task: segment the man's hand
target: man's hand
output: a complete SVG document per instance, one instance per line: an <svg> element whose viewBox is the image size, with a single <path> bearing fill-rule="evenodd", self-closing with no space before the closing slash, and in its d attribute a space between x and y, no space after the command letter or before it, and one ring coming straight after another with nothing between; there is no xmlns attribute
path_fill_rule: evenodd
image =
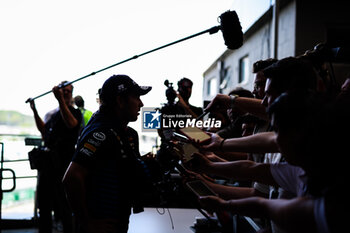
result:
<svg viewBox="0 0 350 233"><path fill-rule="evenodd" d="M216 196L203 196L199 198L199 202L204 209L208 211L215 212L221 211L224 210L226 205L227 205L227 201L224 200Z"/></svg>
<svg viewBox="0 0 350 233"><path fill-rule="evenodd" d="M226 162L228 161L224 159L217 155L212 152L206 152L204 153L209 160L213 162Z"/></svg>
<svg viewBox="0 0 350 233"><path fill-rule="evenodd" d="M208 182L206 181L213 182L214 184L215 180L215 179L212 178L205 174L200 174L192 171L185 168L186 174L186 176L183 176L183 179L185 182L190 181L196 180L200 180L204 182Z"/></svg>
<svg viewBox="0 0 350 233"><path fill-rule="evenodd" d="M208 133L211 137L210 142L208 144L204 145L201 146L201 150L202 149L205 151L213 151L211 152L219 151L221 150L220 146L223 139L218 135L214 133L209 133L208 131Z"/></svg>
<svg viewBox="0 0 350 233"><path fill-rule="evenodd" d="M30 107L34 112L36 110L35 101L32 99L31 98L29 102L30 103Z"/></svg>
<svg viewBox="0 0 350 233"><path fill-rule="evenodd" d="M52 92L53 92L56 99L60 102L62 102L60 101L64 102L64 96L62 88L58 87L59 86L54 86L52 90Z"/></svg>
<svg viewBox="0 0 350 233"><path fill-rule="evenodd" d="M207 173L207 171L210 166L212 162L202 154L198 153L195 153L191 156L194 158L190 160L187 164L188 168L198 173Z"/></svg>
<svg viewBox="0 0 350 233"><path fill-rule="evenodd" d="M227 109L230 108L230 96L222 94L217 94L214 98L208 105L204 111L205 112L209 112L219 108L223 110L223 109Z"/></svg>

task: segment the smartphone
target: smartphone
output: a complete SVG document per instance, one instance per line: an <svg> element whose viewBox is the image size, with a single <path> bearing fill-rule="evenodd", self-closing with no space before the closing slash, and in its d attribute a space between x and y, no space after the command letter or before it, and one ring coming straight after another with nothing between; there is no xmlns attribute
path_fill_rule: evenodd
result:
<svg viewBox="0 0 350 233"><path fill-rule="evenodd" d="M181 132L187 136L187 137L196 141L199 141L201 143L210 140L211 137L207 133L200 129L196 127L188 127L180 129Z"/></svg>
<svg viewBox="0 0 350 233"><path fill-rule="evenodd" d="M198 153L199 152L197 148L193 145L190 143L186 143L182 146L183 152L183 159L185 163L191 160L192 158L192 156L191 155L196 152Z"/></svg>
<svg viewBox="0 0 350 233"><path fill-rule="evenodd" d="M217 196L217 194L207 185L202 181L200 180L193 180L195 181L190 181L186 183L186 185L197 197L204 196Z"/></svg>

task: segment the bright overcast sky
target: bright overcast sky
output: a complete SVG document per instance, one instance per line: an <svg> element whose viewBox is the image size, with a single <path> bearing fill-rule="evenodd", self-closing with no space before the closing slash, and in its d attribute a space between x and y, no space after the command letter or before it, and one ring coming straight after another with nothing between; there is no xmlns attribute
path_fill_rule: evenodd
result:
<svg viewBox="0 0 350 233"><path fill-rule="evenodd" d="M58 1L42 0L1 0L0 5L0 75L1 81L0 88L1 110L16 110L26 114L32 115L28 104L24 103L26 99L44 93L63 80L71 81L136 55L218 25L217 19L220 14L230 9L236 10L244 30L269 7L270 0L146 0L130 0L126 1L106 0L62 0ZM100 73L74 84L74 95L81 95L85 100L87 109L97 111L96 92L106 79L113 74L127 74L141 85L153 85L153 90L143 98L145 107L156 107L166 102L164 80L169 79L176 87L176 82L183 77L188 77L194 81L193 93L190 102L198 106L202 105L202 73L226 50L221 32L214 35L205 34L195 38L144 56ZM37 99L36 104L41 116L58 105L52 93L44 97Z"/></svg>

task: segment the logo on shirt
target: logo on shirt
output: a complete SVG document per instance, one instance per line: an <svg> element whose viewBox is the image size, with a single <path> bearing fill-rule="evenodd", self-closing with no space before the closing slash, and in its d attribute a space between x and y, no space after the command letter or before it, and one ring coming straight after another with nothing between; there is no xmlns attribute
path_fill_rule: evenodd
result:
<svg viewBox="0 0 350 233"><path fill-rule="evenodd" d="M142 130L145 131L156 131L156 130L161 128L161 114L159 111L159 109L151 108L143 108L142 111Z"/></svg>
<svg viewBox="0 0 350 233"><path fill-rule="evenodd" d="M97 151L96 150L96 147L95 147L92 145L88 143L85 143L84 146L84 148L86 148L93 152Z"/></svg>
<svg viewBox="0 0 350 233"><path fill-rule="evenodd" d="M93 154L93 152L88 149L84 147L80 149L80 151L83 155L84 154L88 156L92 156Z"/></svg>
<svg viewBox="0 0 350 233"><path fill-rule="evenodd" d="M94 146L99 147L101 144L101 142L91 138L90 138L86 141L89 143L93 145Z"/></svg>
<svg viewBox="0 0 350 233"><path fill-rule="evenodd" d="M106 138L105 134L101 132L94 132L93 135L94 138L100 141L104 141Z"/></svg>

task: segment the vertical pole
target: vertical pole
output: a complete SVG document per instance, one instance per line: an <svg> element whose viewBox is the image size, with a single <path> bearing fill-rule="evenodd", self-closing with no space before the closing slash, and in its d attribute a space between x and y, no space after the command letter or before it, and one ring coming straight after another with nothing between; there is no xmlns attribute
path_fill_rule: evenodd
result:
<svg viewBox="0 0 350 233"><path fill-rule="evenodd" d="M1 146L1 150L0 167L0 233L2 232L2 202L3 197L2 182L3 163L4 159L3 157L4 153L4 146L3 142L0 142Z"/></svg>
<svg viewBox="0 0 350 233"><path fill-rule="evenodd" d="M273 10L273 14L274 32L274 46L273 57L277 59L278 59L278 39L279 35L278 31L279 23L279 0L275 0L275 2Z"/></svg>

